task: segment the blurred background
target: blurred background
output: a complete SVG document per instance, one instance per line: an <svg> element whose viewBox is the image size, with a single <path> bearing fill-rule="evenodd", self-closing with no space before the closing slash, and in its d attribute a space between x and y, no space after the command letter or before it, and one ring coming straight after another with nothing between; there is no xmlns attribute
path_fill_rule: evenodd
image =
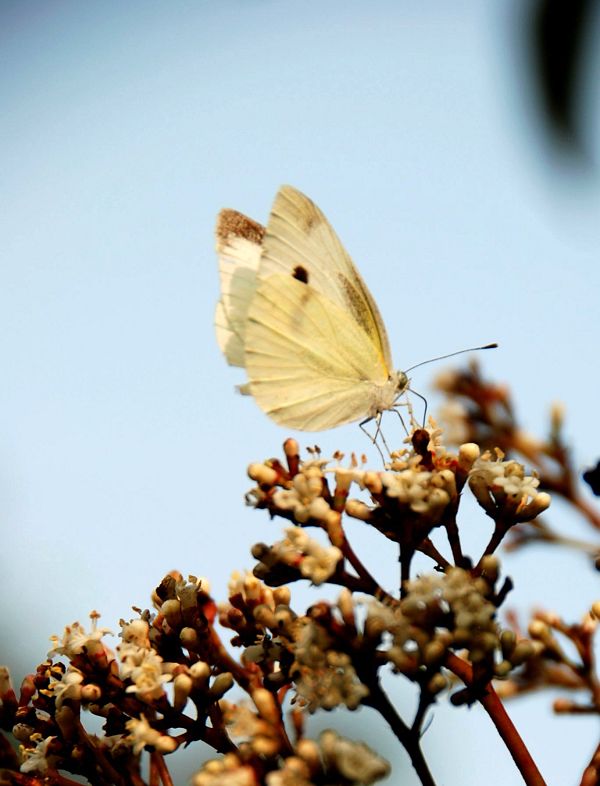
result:
<svg viewBox="0 0 600 786"><path fill-rule="evenodd" d="M212 322L218 287L213 235L215 215L222 206L234 207L264 222L279 184L292 183L313 198L326 213L363 274L383 313L398 368L474 344L498 341L501 348L479 358L487 375L512 387L522 425L540 436L547 432L549 406L560 399L567 407L567 435L581 470L595 463L599 450L597 346L600 244L599 133L600 13L593 2L381 0L280 0L44 2L4 0L0 5L1 317L0 453L1 587L0 661L9 664L17 682L46 657L49 636L96 608L113 631L134 605L148 607L150 592L169 569L210 577L215 597L224 599L230 570L252 568L251 544L280 539L281 524L244 507L247 463L279 454L286 432L269 421L252 401L233 392L244 375L226 365L216 346ZM446 786L520 782L511 760L481 709L452 709L442 697L423 742L435 777ZM517 585L508 603L523 619L538 605L578 620L597 596L597 576L583 556L547 547L505 556L504 568ZM549 783L576 784L597 743L596 723L589 718L553 717L548 693L510 703L507 708ZM312 730L333 725L348 736L364 738L395 765L389 783L416 784L407 756L368 710L314 717ZM327 433L299 435L301 445L368 453L374 467L380 460L355 425ZM389 588L397 586L396 550L357 527L353 537ZM476 554L491 534L483 513L467 505L463 522L467 544ZM179 758L177 777L182 784L211 752L194 746ZM412 385L437 405L429 385L445 363L416 370ZM585 528L558 504L551 511L550 522L579 536ZM414 693L394 683L391 695L406 715L414 711ZM395 419L385 426L388 442L402 442ZM298 591L298 606L323 592Z"/></svg>

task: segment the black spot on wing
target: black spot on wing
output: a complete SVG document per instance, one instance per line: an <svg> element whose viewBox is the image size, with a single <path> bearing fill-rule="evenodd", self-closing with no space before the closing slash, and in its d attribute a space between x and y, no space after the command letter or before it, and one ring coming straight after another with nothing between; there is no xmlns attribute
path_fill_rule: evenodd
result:
<svg viewBox="0 0 600 786"><path fill-rule="evenodd" d="M294 269L292 274L293 278L294 278L304 284L308 284L309 280L309 274L307 269L301 265L297 265Z"/></svg>

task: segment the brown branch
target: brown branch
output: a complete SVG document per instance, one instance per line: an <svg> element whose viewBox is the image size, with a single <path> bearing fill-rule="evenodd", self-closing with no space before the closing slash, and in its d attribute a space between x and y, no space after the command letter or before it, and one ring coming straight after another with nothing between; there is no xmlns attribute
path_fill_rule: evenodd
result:
<svg viewBox="0 0 600 786"><path fill-rule="evenodd" d="M491 684L487 683L478 699L494 724L513 759L524 781L527 786L546 786L545 782L534 761ZM472 685L474 681L472 668L470 664L450 652L446 660L446 667L460 678L468 687Z"/></svg>

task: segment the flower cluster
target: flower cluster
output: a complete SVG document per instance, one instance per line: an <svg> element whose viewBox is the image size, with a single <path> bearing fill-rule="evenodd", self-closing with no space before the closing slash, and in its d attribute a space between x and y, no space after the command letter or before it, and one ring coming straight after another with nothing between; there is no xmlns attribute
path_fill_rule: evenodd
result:
<svg viewBox="0 0 600 786"><path fill-rule="evenodd" d="M282 759L280 767L267 773L263 780L256 771L252 745L242 749L238 752L227 754L222 759L208 761L192 780L193 786L276 786L311 786L318 784L329 786L342 783L346 786L369 786L389 774L389 764L363 743L350 740L339 735L334 730L324 730L317 741L304 738L298 741L292 754Z"/></svg>
<svg viewBox="0 0 600 786"><path fill-rule="evenodd" d="M592 604L579 623L567 623L555 613L540 610L535 612L527 628L534 652L522 669L500 685L498 691L500 696L509 697L546 687L557 687L574 695L574 699L562 697L554 701L554 712L565 714L600 714L600 683L593 669L594 659L595 638L600 626L600 600ZM581 700L582 692L589 697L587 701Z"/></svg>
<svg viewBox="0 0 600 786"><path fill-rule="evenodd" d="M319 708L330 710L342 705L353 711L359 706L363 698L369 694L368 688L360 682L349 653L335 650L336 642L326 627L313 619L307 618L302 621L293 648L295 659L291 668L298 696L304 701L309 711L313 712Z"/></svg>
<svg viewBox="0 0 600 786"><path fill-rule="evenodd" d="M527 476L522 464L514 460L504 461L504 454L498 449L494 456L488 450L475 462L469 474L469 485L479 503L489 516L495 520L508 520L511 525L533 520L550 506L550 494L538 491L539 479L535 475Z"/></svg>
<svg viewBox="0 0 600 786"><path fill-rule="evenodd" d="M516 645L510 631L501 629L497 621L497 595L493 586L498 574L498 563L494 557L484 558L482 575L475 577L468 571L454 567L441 574L426 574L408 582L406 595L394 609L373 600L369 605L366 628L373 635L391 634L392 641L386 655L397 670L424 685L429 692L434 694L446 687L448 683L442 672L450 651L460 652L476 669L479 679L504 678L514 668L521 665L534 652L531 643L525 640Z"/></svg>
<svg viewBox="0 0 600 786"><path fill-rule="evenodd" d="M341 454L325 461L316 449L304 463L294 439L284 443L285 460L251 464L248 473L256 484L247 495L248 503L286 521L282 538L269 545L259 541L251 551L257 562L252 572L234 572L229 583L227 601L216 604L206 579L170 572L153 592L152 607L121 623L120 642L113 650L104 642L110 631L99 627L95 611L90 632L76 622L55 638L48 659L24 680L18 697L5 669L0 668L0 726L20 742L20 751L0 775L9 786L34 786L40 776L57 783L64 771L98 784L142 784L140 758L150 752L150 783L171 784L164 758L200 739L221 755L204 763L193 779L194 786L353 786L373 783L389 774L389 765L363 743L349 740L328 729L313 741L305 732L307 714L338 708L379 712L407 750L421 782L433 783L420 746L426 710L459 681L464 685L451 694L453 704L480 702L492 715L495 690L507 696L551 684L590 692L590 705L556 702L557 712L597 712L600 701L599 682L593 668L592 640L600 615L597 603L579 626L567 625L554 615L539 612L529 627L529 638L501 625L497 615L513 583L507 577L500 583L500 565L495 553L511 528L533 520L550 505L539 476L499 450L481 452L477 444L465 442L453 451L445 448L439 426L431 419L427 428L416 428L383 469L371 471L353 457L345 466ZM347 517L363 523L397 545L400 570L397 593L383 587L353 550L345 528ZM484 552L473 557L464 553L459 522L462 494L469 488L494 525ZM386 694L381 677L384 671L409 679L419 693L415 717L407 723ZM341 587L336 602L319 600L303 611L294 608L289 585L298 582ZM432 570L414 576L412 559L417 551L430 560ZM102 733L86 730L86 712L102 720ZM569 639L580 659L571 659L559 638Z"/></svg>

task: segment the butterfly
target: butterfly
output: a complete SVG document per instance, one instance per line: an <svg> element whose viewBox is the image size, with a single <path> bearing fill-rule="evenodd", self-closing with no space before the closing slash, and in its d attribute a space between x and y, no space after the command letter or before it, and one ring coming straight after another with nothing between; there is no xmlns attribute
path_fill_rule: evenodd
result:
<svg viewBox="0 0 600 786"><path fill-rule="evenodd" d="M393 370L388 338L381 315L363 279L323 213L306 195L286 184L277 193L266 227L232 209L219 212L216 229L216 243L220 273L221 297L217 305L215 319L217 341L229 364L246 368L248 382L240 387L240 392L252 395L261 409L280 425L304 431L320 431L351 422L376 420L378 430L383 411L393 410L410 383L406 372Z"/></svg>
<svg viewBox="0 0 600 786"><path fill-rule="evenodd" d="M281 426L315 432L358 420L379 419L382 412L392 408L409 384L405 372L393 371L386 329L372 295L324 214L308 197L289 185L278 191L266 228L235 210L225 209L218 215L216 233L222 295L217 305L215 323L218 343L230 365L245 367L249 380L240 390L253 396L261 409Z"/></svg>

